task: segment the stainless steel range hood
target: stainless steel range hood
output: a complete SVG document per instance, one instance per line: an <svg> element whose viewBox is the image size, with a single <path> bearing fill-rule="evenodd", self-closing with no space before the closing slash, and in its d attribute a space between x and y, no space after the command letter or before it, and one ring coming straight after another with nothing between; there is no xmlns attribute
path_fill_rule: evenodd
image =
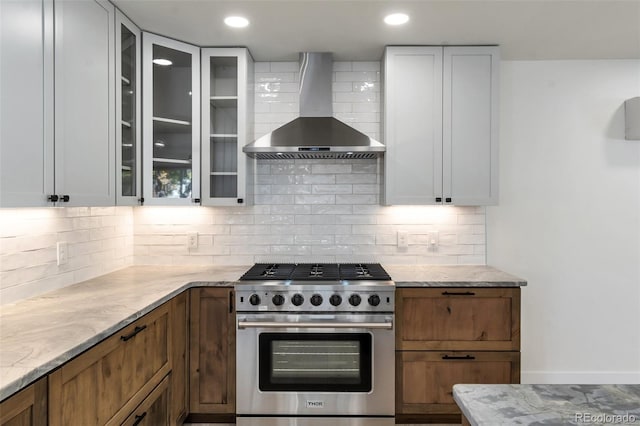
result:
<svg viewBox="0 0 640 426"><path fill-rule="evenodd" d="M332 117L332 73L333 69L331 53L300 53L300 116L270 133L243 147L243 151L251 157L262 159L323 158L353 158L358 159L375 158L384 154L386 149L384 145L342 122Z"/></svg>

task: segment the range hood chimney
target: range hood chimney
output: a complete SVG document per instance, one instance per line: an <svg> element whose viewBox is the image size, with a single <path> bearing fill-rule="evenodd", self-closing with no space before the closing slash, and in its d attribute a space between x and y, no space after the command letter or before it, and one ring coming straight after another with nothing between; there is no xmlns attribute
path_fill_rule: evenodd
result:
<svg viewBox="0 0 640 426"><path fill-rule="evenodd" d="M300 53L300 83L299 92L300 116L270 133L243 147L243 151L251 157L262 159L328 158L351 158L358 159L375 158L384 154L386 149L384 145L333 117L332 100L332 74L333 70L332 53Z"/></svg>

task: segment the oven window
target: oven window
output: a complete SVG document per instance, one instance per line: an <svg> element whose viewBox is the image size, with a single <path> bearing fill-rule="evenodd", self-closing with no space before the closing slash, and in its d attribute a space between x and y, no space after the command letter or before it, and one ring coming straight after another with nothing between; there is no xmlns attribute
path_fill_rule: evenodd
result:
<svg viewBox="0 0 640 426"><path fill-rule="evenodd" d="M372 339L369 333L262 333L259 337L259 389L263 391L320 391L343 392L371 392L372 376Z"/></svg>

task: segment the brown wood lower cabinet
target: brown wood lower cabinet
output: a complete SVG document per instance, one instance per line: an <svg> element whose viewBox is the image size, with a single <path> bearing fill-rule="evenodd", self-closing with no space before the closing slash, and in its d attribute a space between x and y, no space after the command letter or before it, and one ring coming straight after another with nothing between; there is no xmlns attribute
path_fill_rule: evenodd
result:
<svg viewBox="0 0 640 426"><path fill-rule="evenodd" d="M516 352L438 352L416 351L404 351L396 353L396 407L402 414L459 414L460 412L452 396L452 388L455 383L482 383L486 384L509 383L519 383L520 373L520 354Z"/></svg>
<svg viewBox="0 0 640 426"><path fill-rule="evenodd" d="M0 404L0 426L39 426L47 424L47 379L43 378L7 399Z"/></svg>
<svg viewBox="0 0 640 426"><path fill-rule="evenodd" d="M233 307L233 288L223 288L208 287L191 289L190 346L190 415L189 419L195 421L234 419L235 407L235 315Z"/></svg>
<svg viewBox="0 0 640 426"><path fill-rule="evenodd" d="M171 381L170 416L172 424L181 424L188 412L188 359L189 317L189 291L186 291L174 297L170 302L171 312L171 340L172 360Z"/></svg>
<svg viewBox="0 0 640 426"><path fill-rule="evenodd" d="M164 304L151 312L67 363L49 375L49 422L50 426L83 425L120 425L168 374L170 370L169 309L168 304Z"/></svg>
<svg viewBox="0 0 640 426"><path fill-rule="evenodd" d="M169 376L167 376L147 397L136 409L122 424L122 426L167 426L171 424L177 424L174 422L170 422L169 415Z"/></svg>
<svg viewBox="0 0 640 426"><path fill-rule="evenodd" d="M452 396L452 388L455 383L507 384L520 382L520 288L484 288L470 287L444 288L399 288L396 292L396 423L450 422L461 423L461 414Z"/></svg>

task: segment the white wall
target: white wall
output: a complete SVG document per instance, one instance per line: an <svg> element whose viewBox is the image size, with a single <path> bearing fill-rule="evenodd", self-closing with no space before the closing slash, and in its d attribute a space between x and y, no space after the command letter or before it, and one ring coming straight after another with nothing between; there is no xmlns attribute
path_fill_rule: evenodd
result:
<svg viewBox="0 0 640 426"><path fill-rule="evenodd" d="M522 382L527 383L567 383L640 382L640 141L624 141L624 99L640 95L640 61L569 61L503 62L501 80L500 205L487 209L487 262L523 277L530 283L522 292Z"/></svg>

